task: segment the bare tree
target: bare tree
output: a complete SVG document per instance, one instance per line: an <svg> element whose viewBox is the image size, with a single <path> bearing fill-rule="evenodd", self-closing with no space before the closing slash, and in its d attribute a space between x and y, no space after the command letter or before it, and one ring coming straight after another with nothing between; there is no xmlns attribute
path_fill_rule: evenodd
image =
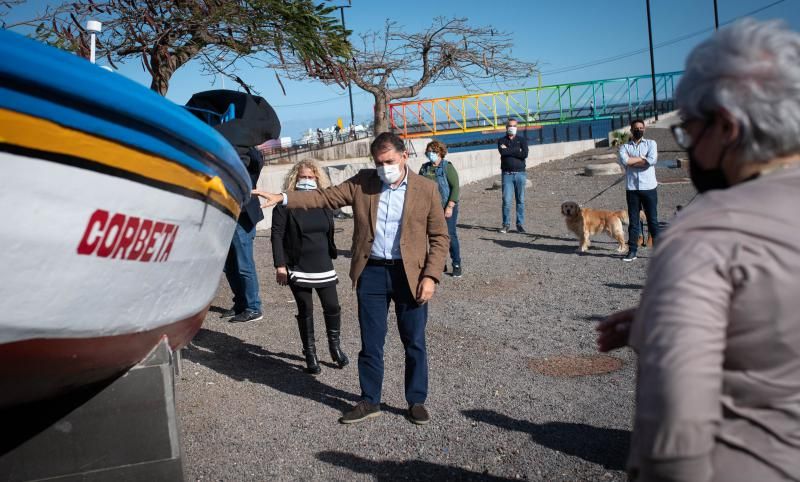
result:
<svg viewBox="0 0 800 482"><path fill-rule="evenodd" d="M98 56L105 56L111 64L133 58L139 58L143 66L152 76L151 89L165 96L172 75L181 67L193 59L200 61L206 72L228 75L249 91L249 85L234 72L238 61L245 62L275 69L288 63L313 75L323 76L339 83L344 83L345 73L337 59L349 53L347 33L332 14L333 8L307 0L77 0L50 8L40 17L48 20L37 23L35 36L48 43L88 56L87 32L84 27L86 19L94 19L103 22L103 30L98 37Z"/></svg>
<svg viewBox="0 0 800 482"><path fill-rule="evenodd" d="M14 25L9 25L5 22L4 17L16 6L22 4L24 0L0 0L0 28L8 28Z"/></svg>
<svg viewBox="0 0 800 482"><path fill-rule="evenodd" d="M508 80L529 78L536 69L536 64L516 59L511 56L512 43L510 35L487 26L469 26L465 18L447 18L438 17L424 32L408 34L394 22L387 21L383 32L371 32L361 35L361 43L353 46L353 59L346 64L347 75L357 86L373 95L375 100L375 112L374 127L376 133L388 130L387 105L393 100L417 96L423 88L438 80L456 80L467 88L478 79Z"/></svg>

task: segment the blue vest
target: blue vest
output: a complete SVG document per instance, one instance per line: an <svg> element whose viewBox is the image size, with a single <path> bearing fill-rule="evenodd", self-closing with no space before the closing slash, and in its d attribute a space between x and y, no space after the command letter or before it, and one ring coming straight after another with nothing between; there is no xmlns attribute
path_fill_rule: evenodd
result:
<svg viewBox="0 0 800 482"><path fill-rule="evenodd" d="M437 167L431 162L425 163L423 167L425 173L427 173L434 169L441 199L442 206L445 207L448 201L450 194L450 187L446 175L446 170L448 162L443 158Z"/></svg>

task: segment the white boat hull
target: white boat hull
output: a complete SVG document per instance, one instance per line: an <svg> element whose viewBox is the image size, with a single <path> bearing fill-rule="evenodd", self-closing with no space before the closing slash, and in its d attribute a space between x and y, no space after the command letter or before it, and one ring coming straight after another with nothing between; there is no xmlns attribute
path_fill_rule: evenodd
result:
<svg viewBox="0 0 800 482"><path fill-rule="evenodd" d="M46 397L72 387L97 381L129 367L141 360L162 336L167 336L174 349L186 343L197 331L217 288L236 220L204 202L138 183L88 170L0 152L6 189L0 191L0 265L4 270L0 292L0 388L5 405ZM144 232L149 220L150 233Z"/></svg>

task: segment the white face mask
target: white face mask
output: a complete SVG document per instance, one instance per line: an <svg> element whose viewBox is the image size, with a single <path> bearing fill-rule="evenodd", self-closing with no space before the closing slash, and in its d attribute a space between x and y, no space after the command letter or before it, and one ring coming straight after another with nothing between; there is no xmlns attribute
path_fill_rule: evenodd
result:
<svg viewBox="0 0 800 482"><path fill-rule="evenodd" d="M317 184L315 180L309 179L300 179L296 184L296 190L301 191L313 190L317 189Z"/></svg>
<svg viewBox="0 0 800 482"><path fill-rule="evenodd" d="M394 164L392 165L384 165L377 167L377 172L379 176L383 183L391 185L398 181L401 177L400 164Z"/></svg>
<svg viewBox="0 0 800 482"><path fill-rule="evenodd" d="M440 161L439 157L437 153L431 151L431 152L426 153L426 157L433 163L436 163Z"/></svg>
<svg viewBox="0 0 800 482"><path fill-rule="evenodd" d="M517 127L515 126L510 126L508 127L507 128L507 133L509 136L513 136L515 135L517 131Z"/></svg>

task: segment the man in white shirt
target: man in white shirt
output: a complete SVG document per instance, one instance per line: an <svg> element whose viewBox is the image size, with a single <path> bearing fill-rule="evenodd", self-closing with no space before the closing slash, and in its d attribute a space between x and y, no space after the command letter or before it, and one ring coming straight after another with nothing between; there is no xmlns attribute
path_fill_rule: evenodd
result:
<svg viewBox="0 0 800 482"><path fill-rule="evenodd" d="M631 139L620 147L618 161L625 171L626 175L626 199L629 217L628 244L629 250L623 261L630 262L637 258L638 239L640 234L639 213L643 208L647 222L649 235L655 244L658 234L658 227L657 208L658 200L655 167L657 160L657 143L653 140L644 138L645 124L642 119L635 119L630 123Z"/></svg>

